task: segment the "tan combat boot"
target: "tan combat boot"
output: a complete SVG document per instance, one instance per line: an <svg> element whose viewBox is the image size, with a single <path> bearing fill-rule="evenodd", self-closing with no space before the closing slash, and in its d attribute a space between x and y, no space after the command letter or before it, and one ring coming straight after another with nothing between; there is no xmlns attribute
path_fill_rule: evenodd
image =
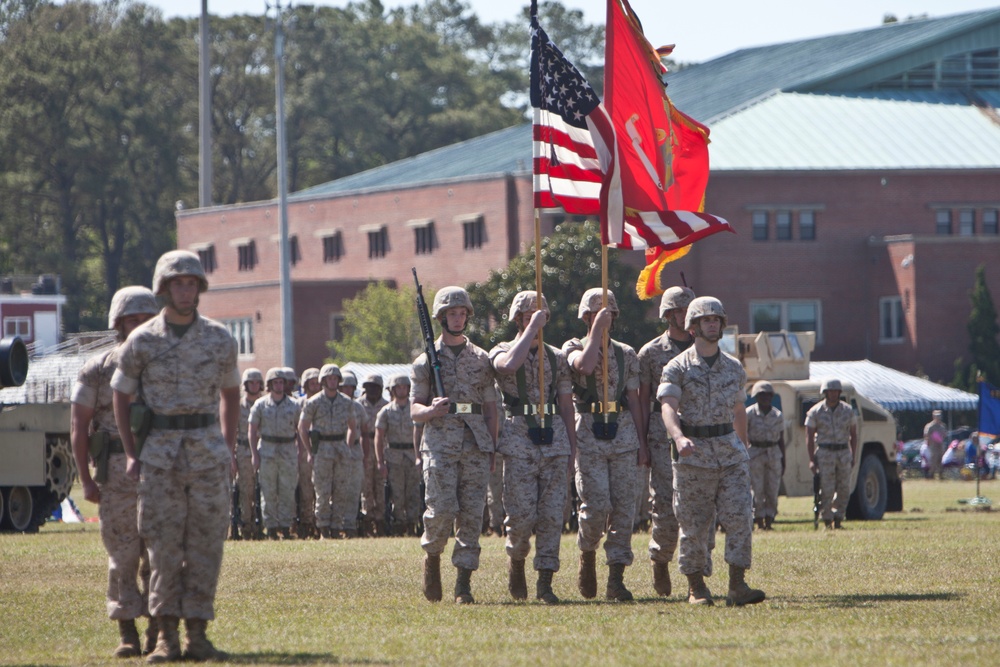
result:
<svg viewBox="0 0 1000 667"><path fill-rule="evenodd" d="M185 659L199 662L212 661L222 661L227 659L227 654L216 649L206 636L207 620L203 619L187 618L185 622L186 630L186 643L184 654Z"/></svg>
<svg viewBox="0 0 1000 667"><path fill-rule="evenodd" d="M536 585L536 599L540 600L549 605L554 605L559 603L559 599L552 590L552 580L554 573L552 570L539 570Z"/></svg>
<svg viewBox="0 0 1000 667"><path fill-rule="evenodd" d="M633 595L626 587L623 580L625 564L610 564L606 590L606 599L623 602L629 602L633 601Z"/></svg>
<svg viewBox="0 0 1000 667"><path fill-rule="evenodd" d="M472 570L459 567L457 570L457 574L454 593L456 604L473 604L475 601L471 591L471 582Z"/></svg>
<svg viewBox="0 0 1000 667"><path fill-rule="evenodd" d="M140 656L140 640L134 619L120 619L118 622L120 637L120 645L113 651L113 656L119 658L128 658Z"/></svg>
<svg viewBox="0 0 1000 667"><path fill-rule="evenodd" d="M439 602L442 598L442 589L440 571L440 554L426 554L424 559L423 578L423 592L426 599L432 602Z"/></svg>
<svg viewBox="0 0 1000 667"><path fill-rule="evenodd" d="M745 569L733 565L729 566L730 577L729 590L726 599L726 606L742 606L762 602L765 598L765 594L762 590L752 589L745 582Z"/></svg>
<svg viewBox="0 0 1000 667"><path fill-rule="evenodd" d="M661 596L670 596L672 589L668 566L668 563L663 563L652 560L653 579L654 589L657 594Z"/></svg>
<svg viewBox="0 0 1000 667"><path fill-rule="evenodd" d="M179 618L175 616L160 616L156 618L158 626L159 634L155 649L147 657L147 663L154 664L177 661L181 659L182 655L178 630Z"/></svg>
<svg viewBox="0 0 1000 667"><path fill-rule="evenodd" d="M596 563L596 551L583 551L580 556L580 560L578 578L578 587L581 594L585 599L591 599L597 596Z"/></svg>
<svg viewBox="0 0 1000 667"><path fill-rule="evenodd" d="M156 646L158 635L158 624L156 618L150 617L143 639L142 654L147 655L153 652Z"/></svg>
<svg viewBox="0 0 1000 667"><path fill-rule="evenodd" d="M525 600L527 597L527 588L525 574L525 559L516 560L511 558L508 563L508 589L513 599L518 600Z"/></svg>
<svg viewBox="0 0 1000 667"><path fill-rule="evenodd" d="M689 583L689 592L688 603L695 605L703 605L712 606L714 603L711 593L704 581L704 577L701 572L696 574L690 574L686 575Z"/></svg>

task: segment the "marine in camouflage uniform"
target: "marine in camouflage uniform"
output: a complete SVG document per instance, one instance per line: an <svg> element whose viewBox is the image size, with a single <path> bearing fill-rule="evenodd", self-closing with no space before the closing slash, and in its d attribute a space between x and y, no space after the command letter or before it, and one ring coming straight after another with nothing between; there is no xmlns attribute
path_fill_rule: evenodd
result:
<svg viewBox="0 0 1000 667"><path fill-rule="evenodd" d="M559 554L569 467L577 454L571 378L568 363L560 350L547 345L542 355L543 383L539 382L538 335L549 316L547 302L542 297L542 309L538 309L536 291L523 291L514 296L508 318L518 326L518 335L513 341L500 343L489 352L506 408L506 414L497 444L498 452L503 455L503 495L506 500L506 550L508 557L508 589L514 599L526 600L525 560L530 550L530 537L534 532L536 549L533 567L537 571L536 598L548 604L557 604L559 600L552 590L552 577L560 568ZM545 405L540 419L538 405ZM545 395L540 396L543 384Z"/></svg>
<svg viewBox="0 0 1000 667"><path fill-rule="evenodd" d="M237 476L236 480L238 501L237 507L230 508L232 512L239 511L239 534L230 537L246 539L260 539L260 534L256 521L257 503L256 472L260 463L255 461L257 454L256 448L251 448L248 434L250 413L253 404L263 394L264 376L257 368L249 368L243 372L241 385L243 392L240 401L240 418L238 424L238 431L236 457L237 463Z"/></svg>
<svg viewBox="0 0 1000 667"><path fill-rule="evenodd" d="M730 576L727 605L755 604L766 598L763 591L752 589L745 583L745 573L752 563L752 509L744 402L746 374L738 360L721 351L718 344L726 324L726 315L721 302L713 297L698 297L689 304L685 326L695 337L695 344L669 362L663 371L656 396L663 403L662 414L667 431L674 442L678 456L674 459L674 511L680 528L679 569L688 579L690 604L713 604L712 596L703 580L710 555L708 538L717 520L725 532L725 556Z"/></svg>
<svg viewBox="0 0 1000 667"><path fill-rule="evenodd" d="M755 404L746 407L751 479L755 524L759 529L770 530L777 513L777 501L781 480L785 467L784 421L783 413L772 405L773 387L768 381L758 381L751 390L751 397L756 400Z"/></svg>
<svg viewBox="0 0 1000 667"><path fill-rule="evenodd" d="M118 367L112 379L116 422L128 460L127 473L135 479L139 474L139 531L148 546L152 572L149 606L160 627L157 646L147 659L151 662L173 661L181 656L178 621L183 616L187 630L184 654L195 661L224 657L206 637L207 621L214 619L214 602L229 519L230 481L236 472L235 453L239 413L240 375L237 368L237 344L224 325L197 314L198 296L209 287L197 255L187 251L170 251L157 260L152 289L166 304L161 314L136 329L121 347ZM130 402L137 395L151 412L151 428L138 458L130 427Z"/></svg>
<svg viewBox="0 0 1000 667"><path fill-rule="evenodd" d="M651 466L649 490L652 497L651 530L648 550L652 566L654 589L660 596L668 596L672 592L668 566L677 548L679 529L673 510L673 475L670 443L655 395L663 369L673 358L691 346L693 338L684 327L688 304L695 296L693 291L685 287L670 287L662 295L659 310L660 318L667 321L667 331L645 344L638 353L640 371L639 402L644 412L643 424L647 424L647 438Z"/></svg>
<svg viewBox="0 0 1000 667"><path fill-rule="evenodd" d="M367 533L372 536L384 534L385 499L384 482L379 472L377 458L374 453L375 424L378 413L389 402L383 397L384 383L383 378L377 374L369 374L362 383L363 394L357 401L364 409L365 417L361 426L363 434L363 459L364 471L362 491L362 508L364 513Z"/></svg>
<svg viewBox="0 0 1000 667"><path fill-rule="evenodd" d="M312 460L309 454L308 443L298 441L297 484L294 493L294 527L295 533L299 539L307 539L320 537L315 525L314 514L315 492L312 480ZM298 379L293 368L289 367L282 367L277 370L285 382L284 394L302 408L305 400L297 389ZM296 440L299 440L296 428Z"/></svg>
<svg viewBox="0 0 1000 667"><path fill-rule="evenodd" d="M841 400L842 386L839 380L829 379L820 384L824 400L813 406L806 414L807 446L810 459L810 471L820 474L820 492L822 515L826 528L840 529L850 494L850 480L857 449L857 418L851 406Z"/></svg>
<svg viewBox="0 0 1000 667"><path fill-rule="evenodd" d="M312 456L313 483L316 490L315 521L322 537L328 539L355 534L357 505L360 494L360 447L347 444L354 440L358 422L353 400L341 394L338 390L343 374L335 364L326 364L320 369L321 392L309 399L303 408L298 426L300 439L314 449Z"/></svg>
<svg viewBox="0 0 1000 667"><path fill-rule="evenodd" d="M296 431L301 409L298 402L285 393L286 380L280 368L270 368L265 376L266 394L256 401L252 407L249 418L249 438L251 445L258 452L254 462L259 466L259 477L261 489L263 527L270 539L290 538L295 512L295 492L298 480L298 461L301 456Z"/></svg>
<svg viewBox="0 0 1000 667"><path fill-rule="evenodd" d="M348 370L343 372L343 379L339 387L340 393L351 400L355 421L354 439L347 442L351 447L351 453L356 459L349 485L344 487L350 489L349 496L353 499L354 511L351 525L355 527L345 534L348 538L364 534L364 516L362 504L362 495L364 480L365 448L368 439L364 431L367 414L360 401L356 398L358 382L356 375L352 371ZM349 501L345 497L345 508Z"/></svg>
<svg viewBox="0 0 1000 667"><path fill-rule="evenodd" d="M445 396L434 396L434 379L426 352L418 357L413 364L410 395L412 420L424 428L421 449L426 508L423 518L424 530L420 545L425 549L423 592L428 601L441 600L440 557L453 530L456 534L452 562L457 569L454 600L462 604L475 602L471 589L471 573L479 567L481 525L498 426L494 376L487 353L467 339L462 333L474 312L468 293L463 288L451 286L438 291L433 302L433 318L441 322L442 334L435 342Z"/></svg>
<svg viewBox="0 0 1000 667"><path fill-rule="evenodd" d="M115 421L110 381L117 367L119 347L117 347L87 361L81 369L71 397L71 442L85 499L98 504L101 538L108 555L108 585L105 604L109 618L118 622L121 642L112 655L119 658L133 657L153 651L157 635L156 624L151 619L146 631L145 642L142 647L134 619L147 614L150 571L148 554L137 527L137 482L126 475L126 459ZM154 295L148 288L133 286L119 289L114 296L109 311L109 329L116 329L119 346L133 330L159 312ZM103 444L94 461L98 480L92 477L88 464L91 440Z"/></svg>
<svg viewBox="0 0 1000 667"><path fill-rule="evenodd" d="M597 593L596 568L596 550L602 538L606 536L604 547L609 571L606 592L607 600L630 601L634 598L623 582L624 569L634 561L631 543L639 471L636 467L649 465L645 429L637 429L636 424L642 423L643 412L639 399L639 360L633 348L608 338L607 361L607 391L604 392L602 339L619 313L614 293L607 291L607 307L602 307L602 289L594 288L586 291L581 300L578 314L588 327L588 338L567 340L562 349L569 363L575 396L577 441L576 484L581 503L579 518L578 545L581 551L578 586L582 596L593 599ZM615 404L613 411L604 406L605 394L608 402Z"/></svg>
<svg viewBox="0 0 1000 667"><path fill-rule="evenodd" d="M409 394L410 381L408 376L400 374L389 377L389 389L392 400L380 410L376 418L374 450L381 478L389 484L392 509L392 534L403 535L416 526L420 518L420 456L418 446L414 441L414 427L410 412Z"/></svg>

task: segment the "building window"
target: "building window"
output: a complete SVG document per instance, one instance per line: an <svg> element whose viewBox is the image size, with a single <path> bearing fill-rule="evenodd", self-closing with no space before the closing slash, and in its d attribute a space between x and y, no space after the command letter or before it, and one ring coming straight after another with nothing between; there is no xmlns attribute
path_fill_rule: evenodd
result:
<svg viewBox="0 0 1000 667"><path fill-rule="evenodd" d="M16 316L12 317L6 317L3 319L4 329L4 337L9 337L18 336L24 339L30 339L32 330L31 326L32 322L31 317L23 316Z"/></svg>
<svg viewBox="0 0 1000 667"><path fill-rule="evenodd" d="M251 317L232 320L224 320L223 323L237 342L238 346L238 355L241 357L251 357L254 353L254 344L253 321Z"/></svg>
<svg viewBox="0 0 1000 667"><path fill-rule="evenodd" d="M821 328L820 305L819 301L803 300L791 300L787 301L770 301L750 302L750 325L752 334L764 331L783 331L798 332L815 331L818 344L821 338Z"/></svg>
<svg viewBox="0 0 1000 667"><path fill-rule="evenodd" d="M753 211L752 216L752 239L756 241L764 241L768 239L768 211Z"/></svg>
<svg viewBox="0 0 1000 667"><path fill-rule="evenodd" d="M289 245L290 265L295 266L301 259L301 253L297 235L294 235L289 238Z"/></svg>
<svg viewBox="0 0 1000 667"><path fill-rule="evenodd" d="M206 274L212 274L217 267L217 263L215 249L215 245L209 245L200 249L197 252L199 259Z"/></svg>
<svg viewBox="0 0 1000 667"><path fill-rule="evenodd" d="M333 234L322 237L323 247L323 259L324 263L333 263L340 260L344 252L343 248L342 233L338 231Z"/></svg>
<svg viewBox="0 0 1000 667"><path fill-rule="evenodd" d="M331 313L330 318L329 340L339 342L343 340L344 334L343 324L345 319L343 315L339 313Z"/></svg>
<svg viewBox="0 0 1000 667"><path fill-rule="evenodd" d="M880 322L880 343L893 343L902 342L905 338L905 316L902 298L898 296L880 298L879 302Z"/></svg>
<svg viewBox="0 0 1000 667"><path fill-rule="evenodd" d="M776 240L792 240L792 215L790 211L777 211L775 214L775 236Z"/></svg>
<svg viewBox="0 0 1000 667"><path fill-rule="evenodd" d="M381 258L386 256L388 249L388 239L387 228L383 226L376 230L368 231L368 238L369 250L368 254L369 258Z"/></svg>
<svg viewBox="0 0 1000 667"><path fill-rule="evenodd" d="M436 239L433 221L427 220L419 220L407 224L414 229L415 254L421 255L432 253L436 245Z"/></svg>
<svg viewBox="0 0 1000 667"><path fill-rule="evenodd" d="M463 246L465 250L481 248L485 242L485 230L484 219L481 215L477 217L463 222L464 245Z"/></svg>
<svg viewBox="0 0 1000 667"><path fill-rule="evenodd" d="M252 271L258 262L255 242L252 240L244 244L238 246L238 271Z"/></svg>
<svg viewBox="0 0 1000 667"><path fill-rule="evenodd" d="M952 215L950 210L944 209L940 209L936 211L936 233L939 235L950 235L952 232Z"/></svg>
<svg viewBox="0 0 1000 667"><path fill-rule="evenodd" d="M959 229L958 227L959 236L973 236L975 232L975 211L972 209L961 209L959 212Z"/></svg>
<svg viewBox="0 0 1000 667"><path fill-rule="evenodd" d="M998 209L986 209L982 211L982 233L985 235L998 235Z"/></svg>
<svg viewBox="0 0 1000 667"><path fill-rule="evenodd" d="M799 238L802 240L807 240L811 241L816 239L815 215L815 211L809 210L802 210L799 214Z"/></svg>

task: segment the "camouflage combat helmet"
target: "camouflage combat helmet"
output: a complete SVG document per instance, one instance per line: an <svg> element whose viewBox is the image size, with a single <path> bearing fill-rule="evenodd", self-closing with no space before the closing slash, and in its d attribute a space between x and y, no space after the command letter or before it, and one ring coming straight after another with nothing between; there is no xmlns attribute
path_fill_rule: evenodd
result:
<svg viewBox="0 0 1000 667"><path fill-rule="evenodd" d="M538 309L536 307L537 300L536 295L536 291L532 290L518 292L513 299L509 311L509 318L512 322L517 313L526 312L533 312ZM548 310L547 301L543 293L542 298L542 310Z"/></svg>
<svg viewBox="0 0 1000 667"><path fill-rule="evenodd" d="M322 385L326 377L331 376L336 376L339 380L343 380L343 375L339 366L332 364L324 364L320 370L319 375L319 379Z"/></svg>
<svg viewBox="0 0 1000 667"><path fill-rule="evenodd" d="M305 386L307 382L311 379L319 379L320 370L316 368L308 368L302 373L300 382L301 386Z"/></svg>
<svg viewBox="0 0 1000 667"><path fill-rule="evenodd" d="M350 386L357 387L358 383L357 378L354 372L349 370L347 371L342 371L341 382L340 384L343 386Z"/></svg>
<svg viewBox="0 0 1000 667"><path fill-rule="evenodd" d="M274 367L268 370L264 378L265 385L270 391L270 386L273 380L279 379L286 380L282 372L282 368Z"/></svg>
<svg viewBox="0 0 1000 667"><path fill-rule="evenodd" d="M159 296L166 288L166 284L173 278L187 275L196 277L199 281L199 293L208 291L208 282L202 265L197 255L192 252L183 250L174 250L163 254L158 260L154 271L153 282L153 292Z"/></svg>
<svg viewBox="0 0 1000 667"><path fill-rule="evenodd" d="M260 370L256 368L247 368L242 375L241 385L245 388L247 382L256 380L257 381L264 382L264 377Z"/></svg>
<svg viewBox="0 0 1000 667"><path fill-rule="evenodd" d="M727 318L722 302L716 298L707 296L693 299L688 306L685 322L685 329L690 329L697 320L703 317L713 315L720 317L722 321L722 328L726 328Z"/></svg>
<svg viewBox="0 0 1000 667"><path fill-rule="evenodd" d="M578 311L578 318L583 319L584 313L596 313L600 311L602 306L602 296L603 292L602 288L592 288L585 291L581 299ZM607 306L608 310L617 315L619 311L615 295L611 290L607 290Z"/></svg>
<svg viewBox="0 0 1000 667"><path fill-rule="evenodd" d="M109 310L109 329L115 329L120 319L130 315L143 314L156 315L160 310L153 292L147 288L139 286L129 286L119 289L113 296Z"/></svg>
<svg viewBox="0 0 1000 667"><path fill-rule="evenodd" d="M279 369L281 376L286 382L286 386L295 386L298 382L298 377L294 370L290 367L285 366Z"/></svg>
<svg viewBox="0 0 1000 667"><path fill-rule="evenodd" d="M362 386L370 384L376 385L380 388L384 388L384 382L382 376L378 374L373 373L366 376L363 382L362 381Z"/></svg>
<svg viewBox="0 0 1000 667"><path fill-rule="evenodd" d="M455 286L449 286L441 289L435 294L433 305L433 318L437 319L448 309L454 307L465 307L470 318L474 315L474 308L469 295L465 289Z"/></svg>
<svg viewBox="0 0 1000 667"><path fill-rule="evenodd" d="M662 319L669 310L688 308L695 296L694 292L689 288L685 287L674 286L667 289L662 295L659 310L659 315Z"/></svg>
<svg viewBox="0 0 1000 667"><path fill-rule="evenodd" d="M774 392L773 387L770 382L764 381L757 381L753 386L751 393L751 398L755 397L759 394L763 393L768 394L773 394Z"/></svg>
<svg viewBox="0 0 1000 667"><path fill-rule="evenodd" d="M403 386L410 387L411 383L408 375L404 374L396 374L389 377L389 388L391 389L397 386Z"/></svg>
<svg viewBox="0 0 1000 667"><path fill-rule="evenodd" d="M820 391L823 395L828 391L842 391L842 385L839 379L827 378L821 384Z"/></svg>

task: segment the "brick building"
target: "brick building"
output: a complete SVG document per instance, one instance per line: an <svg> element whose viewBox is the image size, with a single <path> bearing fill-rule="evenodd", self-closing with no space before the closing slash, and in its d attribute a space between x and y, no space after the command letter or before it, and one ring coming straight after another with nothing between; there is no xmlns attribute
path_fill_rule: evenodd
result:
<svg viewBox="0 0 1000 667"><path fill-rule="evenodd" d="M911 21L859 32L739 51L667 76L674 103L712 128L712 173L705 209L728 219L738 233L707 238L667 271L675 281L681 270L698 293L715 295L724 300L731 322L745 332L779 328L817 331L816 360L865 358L908 372L923 371L936 380L950 379L955 359L967 351L968 294L977 265L986 264L991 293L1000 295L998 216L1000 191L1000 9ZM325 341L336 336L342 304L372 280L410 281L413 266L430 287L472 282L503 266L532 241L531 130L525 124L291 194L289 210L297 366L318 365L326 354ZM242 343L242 365L277 365L281 351L276 201L178 212L178 246L198 251L210 272L211 290L203 299L202 312L227 322ZM545 212L542 233L549 231L560 212Z"/></svg>

